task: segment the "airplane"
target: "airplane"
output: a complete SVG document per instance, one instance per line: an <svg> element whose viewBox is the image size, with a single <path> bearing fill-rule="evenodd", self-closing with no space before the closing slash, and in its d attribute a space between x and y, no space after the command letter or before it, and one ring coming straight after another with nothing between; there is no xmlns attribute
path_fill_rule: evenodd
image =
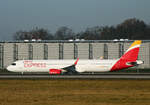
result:
<svg viewBox="0 0 150 105"><path fill-rule="evenodd" d="M76 74L86 72L109 72L116 71L132 67L145 63L143 61L139 60L137 60L140 47L142 41L141 40L137 40L135 41L134 41L126 52L118 59L114 59L110 60L111 59L104 60L106 59L100 60L101 59L96 60L96 59L91 60L87 60L79 59L79 58L76 60L19 60L13 63L7 67L7 70L13 72L21 72L22 74L25 72L46 72L50 74L56 74L54 75L63 74Z"/></svg>

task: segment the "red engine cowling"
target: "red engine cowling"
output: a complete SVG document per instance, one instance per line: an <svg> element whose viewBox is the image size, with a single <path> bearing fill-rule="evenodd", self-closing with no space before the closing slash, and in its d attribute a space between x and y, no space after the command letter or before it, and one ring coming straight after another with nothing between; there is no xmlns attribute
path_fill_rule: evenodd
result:
<svg viewBox="0 0 150 105"><path fill-rule="evenodd" d="M49 72L49 74L56 74L54 75L58 74L61 74L62 70L58 69L50 69Z"/></svg>

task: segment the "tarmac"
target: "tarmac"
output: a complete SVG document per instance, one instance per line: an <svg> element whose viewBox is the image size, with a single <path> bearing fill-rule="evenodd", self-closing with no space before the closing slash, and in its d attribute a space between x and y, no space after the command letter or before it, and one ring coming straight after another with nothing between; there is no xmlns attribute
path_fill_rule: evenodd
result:
<svg viewBox="0 0 150 105"><path fill-rule="evenodd" d="M85 75L55 75L39 74L25 74L21 75L20 73L20 75L16 74L0 74L0 79L150 79L150 74L145 74L147 73L141 74L137 74L131 73L133 74L105 74L91 75L87 74L89 75L85 74L87 75L83 74Z"/></svg>

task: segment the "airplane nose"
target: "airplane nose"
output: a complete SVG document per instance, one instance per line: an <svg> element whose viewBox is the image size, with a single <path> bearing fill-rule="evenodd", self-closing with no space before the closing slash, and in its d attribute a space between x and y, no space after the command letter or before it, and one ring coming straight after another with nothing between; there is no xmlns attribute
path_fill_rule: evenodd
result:
<svg viewBox="0 0 150 105"><path fill-rule="evenodd" d="M11 66L8 66L6 69L9 71L11 71Z"/></svg>

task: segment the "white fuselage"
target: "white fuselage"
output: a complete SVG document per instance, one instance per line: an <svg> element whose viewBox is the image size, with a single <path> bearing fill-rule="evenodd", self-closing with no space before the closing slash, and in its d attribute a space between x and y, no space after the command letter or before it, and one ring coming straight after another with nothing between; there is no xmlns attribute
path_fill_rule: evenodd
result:
<svg viewBox="0 0 150 105"><path fill-rule="evenodd" d="M75 60L20 60L13 63L13 64L7 67L7 68L9 71L18 72L49 72L50 69L64 69L62 68L68 67L74 64ZM75 67L77 72L106 72L110 71L112 67L117 61L118 60L82 60L80 59Z"/></svg>

